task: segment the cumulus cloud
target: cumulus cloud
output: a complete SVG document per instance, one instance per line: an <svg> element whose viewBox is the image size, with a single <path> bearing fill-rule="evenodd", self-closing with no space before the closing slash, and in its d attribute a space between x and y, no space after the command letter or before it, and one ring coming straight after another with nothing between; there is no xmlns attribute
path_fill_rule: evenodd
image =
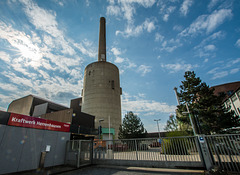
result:
<svg viewBox="0 0 240 175"><path fill-rule="evenodd" d="M204 47L205 51L214 51L216 49L215 45L211 45L213 44L209 45L208 45Z"/></svg>
<svg viewBox="0 0 240 175"><path fill-rule="evenodd" d="M151 20L147 18L141 25L135 26L132 24L127 25L126 29L123 31L116 31L116 35L122 34L121 35L127 38L127 37L131 37L135 36L134 37L138 36L144 32L144 31L148 31L146 32L150 33L154 30L155 30L156 26L155 28L155 20Z"/></svg>
<svg viewBox="0 0 240 175"><path fill-rule="evenodd" d="M116 57L115 62L116 63L120 63L124 62L124 58L118 57Z"/></svg>
<svg viewBox="0 0 240 175"><path fill-rule="evenodd" d="M124 30L125 31L119 31L121 30L116 31L116 35L121 34L125 37L138 36L144 32L144 31L151 32L155 29L155 20L145 19L145 21L140 25L135 25L134 22L134 16L136 13L136 8L137 6L141 6L145 8L149 8L153 6L155 4L156 0L133 0L129 1L123 0L119 0L115 2L116 1L108 0L109 4L107 7L107 15L110 15L115 16L120 18L122 17L127 20L127 24Z"/></svg>
<svg viewBox="0 0 240 175"><path fill-rule="evenodd" d="M0 59L4 61L5 62L9 63L11 59L9 54L5 53L7 52L0 51Z"/></svg>
<svg viewBox="0 0 240 175"><path fill-rule="evenodd" d="M188 71L192 70L197 67L199 66L197 65L186 64L183 62L179 63L171 64L162 64L161 67L168 70L170 74L171 73L175 73L181 71Z"/></svg>
<svg viewBox="0 0 240 175"><path fill-rule="evenodd" d="M186 16L188 12L190 7L192 6L193 2L193 0L184 0L184 1L181 6L180 11L181 14L185 16Z"/></svg>
<svg viewBox="0 0 240 175"><path fill-rule="evenodd" d="M144 76L148 73L151 72L151 67L149 66L144 65L140 65L137 70L137 72L138 72L142 75L140 76Z"/></svg>
<svg viewBox="0 0 240 175"><path fill-rule="evenodd" d="M14 27L15 23L10 24L10 22L4 22L0 20L0 37L5 43L8 48L11 48L8 53L0 51L0 60L6 64L5 71L0 73L2 78L8 80L3 88L6 94L15 94L7 96L12 100L29 94L35 94L44 98L58 98L63 90L67 94L71 94L76 97L79 96L82 86L82 78L83 78L81 65L83 61L81 54L91 57L96 57L97 53L93 43L86 39L76 44L72 39L67 38L64 33L62 27L59 27L57 20L57 14L53 11L49 11L38 6L35 2L28 0L22 0L20 1L24 6L24 11L29 21L37 29L35 33L29 29L32 28L27 23L21 31ZM63 99L62 102L68 105L69 99Z"/></svg>
<svg viewBox="0 0 240 175"><path fill-rule="evenodd" d="M164 102L159 102L152 100L146 99L146 97L141 95L132 96L124 92L122 98L122 108L124 112L131 111L133 111L137 113L150 113L154 114L159 113L174 113L176 108L176 106L171 106Z"/></svg>
<svg viewBox="0 0 240 175"><path fill-rule="evenodd" d="M181 39L175 39L171 38L173 39L167 40L162 41L161 46L162 47L157 48L161 51L165 51L170 53L174 51L176 49L182 46L182 44L180 40Z"/></svg>
<svg viewBox="0 0 240 175"><path fill-rule="evenodd" d="M212 14L208 15L202 15L197 18L189 27L183 30L180 34L180 36L184 37L185 36L194 36L200 33L206 32L207 34L212 32L226 20L231 18L233 16L232 11L231 9L222 9L218 10L215 10Z"/></svg>
<svg viewBox="0 0 240 175"><path fill-rule="evenodd" d="M113 47L111 50L114 55L117 56L121 54L121 51L117 48Z"/></svg>
<svg viewBox="0 0 240 175"><path fill-rule="evenodd" d="M158 41L162 42L164 38L164 36L160 35L162 34L156 33L155 36L155 41L157 41L158 43Z"/></svg>

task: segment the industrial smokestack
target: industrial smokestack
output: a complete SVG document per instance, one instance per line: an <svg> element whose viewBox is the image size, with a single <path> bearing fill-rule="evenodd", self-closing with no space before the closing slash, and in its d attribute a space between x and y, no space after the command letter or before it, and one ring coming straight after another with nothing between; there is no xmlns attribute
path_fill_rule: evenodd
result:
<svg viewBox="0 0 240 175"><path fill-rule="evenodd" d="M98 61L106 61L106 32L105 23L105 19L106 18L102 17L100 19L100 24L99 37L99 41L98 56Z"/></svg>

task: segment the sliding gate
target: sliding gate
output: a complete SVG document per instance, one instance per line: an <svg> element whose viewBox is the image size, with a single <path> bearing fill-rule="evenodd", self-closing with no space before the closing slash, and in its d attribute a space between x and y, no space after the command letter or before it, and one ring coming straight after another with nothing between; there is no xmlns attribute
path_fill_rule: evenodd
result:
<svg viewBox="0 0 240 175"><path fill-rule="evenodd" d="M215 166L219 167L223 170L227 171L228 172L240 172L240 135L238 134L233 134L229 135L225 134L226 135L208 135L204 136L205 139L208 145L208 147L212 160L212 165Z"/></svg>
<svg viewBox="0 0 240 175"><path fill-rule="evenodd" d="M99 164L126 165L124 166L138 166L159 167L176 168L185 167L204 168L205 166L203 162L201 157L200 148L198 142L198 137L165 137L160 139L144 139L118 140L114 140L98 141L94 142L94 146L93 155L94 163Z"/></svg>
<svg viewBox="0 0 240 175"><path fill-rule="evenodd" d="M210 170L214 166L228 172L240 172L240 134L233 134L229 135L225 134L226 135L206 135L198 136L176 137L163 137L160 139L150 139L146 138L142 139L112 140L91 141L87 140L73 140L67 142L66 155L65 164L72 165L78 167L83 165L96 164L131 166L178 168L192 168L206 169Z"/></svg>
<svg viewBox="0 0 240 175"><path fill-rule="evenodd" d="M68 165L70 165L78 168L81 166L87 165L91 165L92 163L92 156L93 158L92 151L92 141L90 140L69 140L71 141L67 141L66 150L65 164Z"/></svg>

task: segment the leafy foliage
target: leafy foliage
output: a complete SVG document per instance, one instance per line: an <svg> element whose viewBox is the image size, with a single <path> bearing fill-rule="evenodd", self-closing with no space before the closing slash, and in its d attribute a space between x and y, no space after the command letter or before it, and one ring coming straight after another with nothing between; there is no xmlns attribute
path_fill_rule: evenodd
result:
<svg viewBox="0 0 240 175"><path fill-rule="evenodd" d="M132 112L128 112L125 116L123 120L123 124L119 126L119 139L123 139L138 138L142 138L146 137L147 132L143 125L143 124L140 119L140 118Z"/></svg>
<svg viewBox="0 0 240 175"><path fill-rule="evenodd" d="M177 131L178 129L178 124L177 120L175 116L171 114L169 117L169 119L167 121L166 128L165 126L164 130L169 131Z"/></svg>
<svg viewBox="0 0 240 175"><path fill-rule="evenodd" d="M225 97L224 93L218 96L214 95L214 89L209 87L206 83L202 82L200 78L195 75L194 71L187 71L184 76L185 79L180 86L180 93L178 93L179 99L181 103L178 107L177 119L181 122L190 125L190 120L188 116L182 113L187 111L185 103L187 103L189 108L193 123L195 126L197 133L207 134L214 133L223 133L224 129L233 127L240 126L240 122L239 117L235 116L233 112L229 112L223 105L223 100Z"/></svg>

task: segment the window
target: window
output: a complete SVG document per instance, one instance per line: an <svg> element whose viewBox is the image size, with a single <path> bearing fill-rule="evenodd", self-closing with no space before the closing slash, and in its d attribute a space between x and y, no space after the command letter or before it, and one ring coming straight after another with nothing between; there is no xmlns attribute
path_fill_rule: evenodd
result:
<svg viewBox="0 0 240 175"><path fill-rule="evenodd" d="M114 86L114 80L112 80L111 83L111 88L114 89L115 87L114 88L115 84Z"/></svg>
<svg viewBox="0 0 240 175"><path fill-rule="evenodd" d="M228 97L229 96L232 95L233 91L234 90L230 90L228 91L227 92Z"/></svg>
<svg viewBox="0 0 240 175"><path fill-rule="evenodd" d="M231 98L233 102L237 100L237 96L234 94Z"/></svg>

